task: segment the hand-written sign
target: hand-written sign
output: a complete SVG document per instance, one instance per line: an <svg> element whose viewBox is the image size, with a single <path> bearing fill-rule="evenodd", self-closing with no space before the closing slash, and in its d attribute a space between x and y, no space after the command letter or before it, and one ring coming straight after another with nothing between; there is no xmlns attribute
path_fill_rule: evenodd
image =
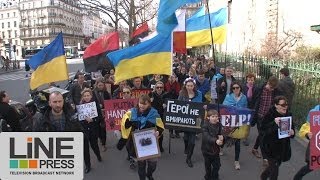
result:
<svg viewBox="0 0 320 180"><path fill-rule="evenodd" d="M124 114L130 109L136 106L138 100L136 99L115 99L113 100L105 100L104 103L105 110L104 111L105 114L106 130L120 130L121 128L121 120Z"/></svg>
<svg viewBox="0 0 320 180"><path fill-rule="evenodd" d="M87 103L79 105L76 106L77 111L78 115L78 119L81 121L86 119L87 118L93 118L98 117L98 114L96 104L95 102L90 102L92 103Z"/></svg>
<svg viewBox="0 0 320 180"><path fill-rule="evenodd" d="M312 170L319 169L320 167L320 111L312 111L314 112L310 112L310 129L313 135L312 136L310 143L310 169L314 169Z"/></svg>
<svg viewBox="0 0 320 180"><path fill-rule="evenodd" d="M204 117L205 111L202 103L190 102L175 100L168 100L166 104L166 106L164 114L164 121L166 128L181 130L186 131L201 131L201 124Z"/></svg>
<svg viewBox="0 0 320 180"><path fill-rule="evenodd" d="M152 89L134 89L132 90L131 91L131 98L136 99L137 99L141 96L140 95L144 94L148 94L152 92ZM119 94L119 98L123 98L123 94L121 91Z"/></svg>

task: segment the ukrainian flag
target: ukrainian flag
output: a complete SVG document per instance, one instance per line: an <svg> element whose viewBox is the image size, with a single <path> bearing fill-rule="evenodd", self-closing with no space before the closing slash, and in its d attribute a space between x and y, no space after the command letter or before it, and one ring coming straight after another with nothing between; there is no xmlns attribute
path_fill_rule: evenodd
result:
<svg viewBox="0 0 320 180"><path fill-rule="evenodd" d="M158 34L158 35L149 40L143 42L134 46L124 49L112 52L107 55L113 64L115 68L115 79L116 83L125 80L135 77L142 76L150 74L164 74L171 75L172 70L171 39L171 34L167 36L163 36Z"/></svg>
<svg viewBox="0 0 320 180"><path fill-rule="evenodd" d="M158 19L157 30L158 35L153 38L131 47L113 52L112 52L107 55L113 64L115 68L115 79L116 83L125 80L135 77L148 75L151 74L162 74L171 75L172 71L172 30L176 27L178 23L176 18L175 11L182 6L188 3L193 3L200 2L200 0L160 0L158 15Z"/></svg>
<svg viewBox="0 0 320 180"><path fill-rule="evenodd" d="M42 85L47 83L65 80L69 79L68 78L68 73L65 54L64 49L64 45L63 40L62 33L59 33L55 40L53 41L47 46L42 50L33 56L28 62L31 68L35 70L32 74L31 76L30 83L30 89L32 90L37 88Z"/></svg>
<svg viewBox="0 0 320 180"><path fill-rule="evenodd" d="M207 13L206 15L195 17L193 16L186 20L186 34L187 40L186 45L192 47L205 45L209 45L212 43L211 40L211 35L209 21L209 16ZM225 42L227 34L227 8L221 8L221 9L215 12L210 14L211 25L214 43L219 44L221 44Z"/></svg>

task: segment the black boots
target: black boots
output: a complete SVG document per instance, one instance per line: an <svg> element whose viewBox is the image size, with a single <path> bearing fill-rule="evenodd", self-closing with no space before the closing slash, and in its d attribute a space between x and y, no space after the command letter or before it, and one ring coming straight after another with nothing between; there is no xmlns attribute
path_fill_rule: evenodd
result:
<svg viewBox="0 0 320 180"><path fill-rule="evenodd" d="M192 164L191 158L193 154L193 152L195 145L194 144L190 144L187 148L187 157L186 162L191 169L193 166L193 162Z"/></svg>
<svg viewBox="0 0 320 180"><path fill-rule="evenodd" d="M188 153L188 141L184 140L184 154L187 155Z"/></svg>
<svg viewBox="0 0 320 180"><path fill-rule="evenodd" d="M86 167L85 170L85 174L89 173L91 171L91 167Z"/></svg>

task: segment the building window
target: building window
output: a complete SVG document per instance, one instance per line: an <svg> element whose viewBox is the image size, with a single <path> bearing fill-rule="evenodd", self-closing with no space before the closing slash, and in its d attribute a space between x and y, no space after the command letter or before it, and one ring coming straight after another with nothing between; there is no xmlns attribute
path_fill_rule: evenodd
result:
<svg viewBox="0 0 320 180"><path fill-rule="evenodd" d="M15 40L15 45L19 46L18 45L18 40Z"/></svg>
<svg viewBox="0 0 320 180"><path fill-rule="evenodd" d="M8 12L7 15L8 19L10 16Z"/></svg>
<svg viewBox="0 0 320 180"><path fill-rule="evenodd" d="M14 27L17 27L17 24L15 20L14 23Z"/></svg>
<svg viewBox="0 0 320 180"><path fill-rule="evenodd" d="M17 30L14 31L15 37L18 37Z"/></svg>
<svg viewBox="0 0 320 180"><path fill-rule="evenodd" d="M2 32L2 37L4 40L5 36L5 32Z"/></svg>
<svg viewBox="0 0 320 180"><path fill-rule="evenodd" d="M12 16L16 17L16 12L13 12L14 15Z"/></svg>
<svg viewBox="0 0 320 180"><path fill-rule="evenodd" d="M10 28L10 22L8 22L8 28Z"/></svg>
<svg viewBox="0 0 320 180"><path fill-rule="evenodd" d="M2 28L4 28L4 23L2 23Z"/></svg>
<svg viewBox="0 0 320 180"><path fill-rule="evenodd" d="M11 38L11 31L9 29L8 34L8 38Z"/></svg>

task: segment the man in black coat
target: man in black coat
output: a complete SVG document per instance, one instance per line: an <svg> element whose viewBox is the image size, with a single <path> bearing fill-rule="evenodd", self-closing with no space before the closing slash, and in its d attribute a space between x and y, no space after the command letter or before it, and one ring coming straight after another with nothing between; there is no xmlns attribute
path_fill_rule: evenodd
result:
<svg viewBox="0 0 320 180"><path fill-rule="evenodd" d="M10 99L8 95L5 91L0 91L0 113L2 116L4 120L6 120L7 123L10 127L13 132L21 132L21 126L19 120L19 115L17 111L11 106L9 104Z"/></svg>
<svg viewBox="0 0 320 180"><path fill-rule="evenodd" d="M232 81L233 83L236 79L233 76L233 68L229 66L225 68L225 75L221 78L218 80L217 84L217 88L216 88L218 96L218 103L221 104L222 104L227 94L230 94L228 93L232 92L231 87Z"/></svg>

